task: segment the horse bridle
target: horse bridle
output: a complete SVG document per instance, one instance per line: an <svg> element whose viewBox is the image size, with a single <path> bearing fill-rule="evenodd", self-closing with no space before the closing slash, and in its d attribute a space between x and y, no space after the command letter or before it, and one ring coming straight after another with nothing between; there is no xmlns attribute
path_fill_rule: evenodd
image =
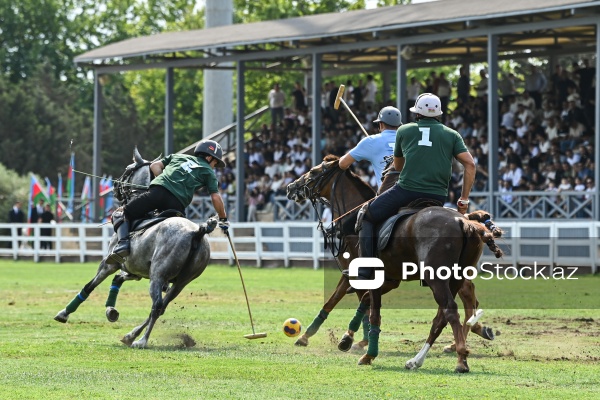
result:
<svg viewBox="0 0 600 400"><path fill-rule="evenodd" d="M335 208L339 208L340 212L344 209L344 199L342 196L342 203L339 207L335 207L329 200L321 196L320 192L324 183L328 181L335 172L337 175L331 186L331 193L334 193L338 182L343 173L348 171L335 166L338 161L324 162L321 165L321 171L311 176L310 172L308 179L303 177L303 181L298 183L298 187L294 190L300 192L304 198L310 201L314 209L318 219L318 224L317 229L324 233L325 244L325 248L329 246L333 256L337 259L339 253L343 250L340 244L342 240L340 236L338 245L334 240L339 230L341 233L341 223L333 225L325 229L323 226L322 218L317 205L319 203L330 207L334 216L335 214ZM341 267L338 261L338 267Z"/></svg>
<svg viewBox="0 0 600 400"><path fill-rule="evenodd" d="M148 186L143 186L130 183L129 182L134 172L145 166L149 167L151 163L150 161L144 161L146 162L132 164L128 166L120 178L116 180L113 189L113 194L123 205L128 203L132 199L138 196L139 194L148 190Z"/></svg>

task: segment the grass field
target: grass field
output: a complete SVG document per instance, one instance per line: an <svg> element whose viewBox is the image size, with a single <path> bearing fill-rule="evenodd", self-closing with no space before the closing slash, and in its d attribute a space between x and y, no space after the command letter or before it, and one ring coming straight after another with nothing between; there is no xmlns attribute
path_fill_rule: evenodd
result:
<svg viewBox="0 0 600 400"><path fill-rule="evenodd" d="M447 328L431 351L423 367L417 371L406 371L403 364L420 349L428 333L434 310L384 310L379 356L371 367L357 367L358 354L338 352L336 345L354 312L348 309L335 310L306 348L294 347L294 340L283 335L280 324L288 317L299 318L307 327L323 304L323 272L304 268L266 269L243 268L257 331L269 333L267 338L251 341L242 338L251 331L241 284L236 268L213 265L174 301L155 327L147 349L139 350L125 347L119 340L149 314L148 281L125 282L117 306L121 314L120 320L112 325L103 315L110 279L103 283L64 325L52 319L95 274L96 264L64 264L0 261L0 301L5 314L0 323L0 399L328 399L373 398L379 399L496 398L503 399L600 398L600 310L487 310L482 321L501 333L493 342L469 335L471 373L459 376L453 372L456 362L455 356L442 353L442 347L451 342L451 330ZM182 335L190 335L197 344L192 347L185 347ZM597 277L588 277L595 282L600 282ZM394 296L401 296L402 288Z"/></svg>

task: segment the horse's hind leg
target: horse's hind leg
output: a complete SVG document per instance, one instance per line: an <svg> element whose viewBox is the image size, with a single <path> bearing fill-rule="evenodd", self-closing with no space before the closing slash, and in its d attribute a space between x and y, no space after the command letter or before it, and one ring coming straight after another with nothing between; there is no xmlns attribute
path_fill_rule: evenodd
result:
<svg viewBox="0 0 600 400"><path fill-rule="evenodd" d="M71 313L75 312L81 303L85 301L95 288L109 276L115 273L120 268L120 264L107 264L104 259L100 264L95 277L83 287L81 291L69 302L65 309L61 310L54 318L58 322L66 323Z"/></svg>
<svg viewBox="0 0 600 400"><path fill-rule="evenodd" d="M188 281L175 281L162 299L162 290L163 286L166 282L158 279L150 282L150 292L153 302L153 306L149 317L144 324L136 328L126 336L129 336L133 339L138 336L145 325L147 324L147 328L142 338L132 343L130 347L139 348L145 348L148 342L152 330L157 320L164 312L169 303L180 294L184 287L187 285Z"/></svg>
<svg viewBox="0 0 600 400"><path fill-rule="evenodd" d="M438 311L432 322L432 327L431 327L429 336L422 348L416 356L406 362L405 368L413 370L421 367L425 360L427 354L429 350L433 344L439 336L447 324L447 321L444 315L444 310L440 307L438 307Z"/></svg>
<svg viewBox="0 0 600 400"><path fill-rule="evenodd" d="M472 281L465 279L458 293L459 297L462 299L465 314L463 321L463 331L466 341L469 331L474 333L479 336L492 341L495 337L492 328L484 326L478 322L471 326L467 325L467 321L472 317L478 308L479 304L475 292L475 286ZM444 352L450 353L456 350L454 341L452 344L445 347Z"/></svg>

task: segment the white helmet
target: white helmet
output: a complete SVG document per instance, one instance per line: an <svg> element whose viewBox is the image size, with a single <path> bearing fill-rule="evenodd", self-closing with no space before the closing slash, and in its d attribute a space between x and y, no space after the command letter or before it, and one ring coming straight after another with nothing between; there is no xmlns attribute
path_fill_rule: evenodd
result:
<svg viewBox="0 0 600 400"><path fill-rule="evenodd" d="M434 117L442 115L441 104L439 97L431 93L422 93L417 99L414 106L410 108L410 111L427 117Z"/></svg>

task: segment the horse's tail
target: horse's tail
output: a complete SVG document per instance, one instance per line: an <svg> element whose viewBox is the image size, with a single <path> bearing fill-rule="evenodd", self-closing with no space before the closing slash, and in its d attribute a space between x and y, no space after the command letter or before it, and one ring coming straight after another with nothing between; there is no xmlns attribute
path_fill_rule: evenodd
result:
<svg viewBox="0 0 600 400"><path fill-rule="evenodd" d="M462 226L463 231L465 235L465 247L471 238L476 238L487 245L490 251L494 254L496 258L500 258L503 256L503 252L497 245L494 240L494 233L487 229L483 223L476 220L472 219L461 218L459 221ZM497 228L501 234L502 231Z"/></svg>

